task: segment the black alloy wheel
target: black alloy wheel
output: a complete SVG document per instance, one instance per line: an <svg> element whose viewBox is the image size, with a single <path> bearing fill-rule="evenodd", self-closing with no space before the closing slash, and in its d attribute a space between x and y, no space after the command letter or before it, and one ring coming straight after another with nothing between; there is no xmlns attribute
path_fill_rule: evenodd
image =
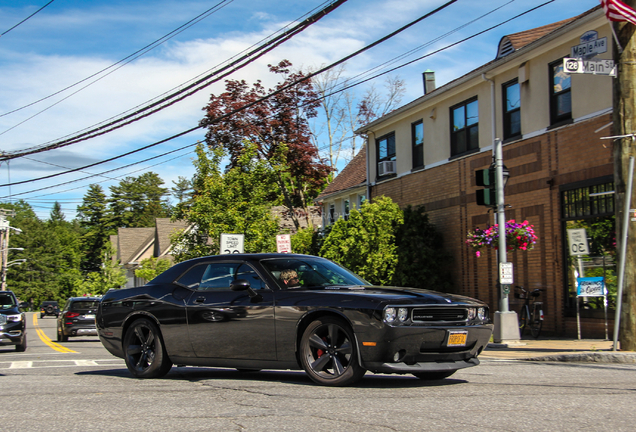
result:
<svg viewBox="0 0 636 432"><path fill-rule="evenodd" d="M310 378L319 384L331 386L343 386L350 385L360 380L367 371L359 365L354 335L348 324L344 320L334 317L323 317L310 323L303 334L300 345L300 358L302 366Z"/></svg>
<svg viewBox="0 0 636 432"><path fill-rule="evenodd" d="M422 380L430 381L437 380L441 380L446 378L454 374L457 370L452 370L448 371L428 372L423 372L413 373L414 376Z"/></svg>
<svg viewBox="0 0 636 432"><path fill-rule="evenodd" d="M148 319L142 318L135 321L128 329L125 334L124 341L124 356L127 367L134 376L140 378L156 378L164 376L168 373L172 366L164 347L159 330L155 324Z"/></svg>

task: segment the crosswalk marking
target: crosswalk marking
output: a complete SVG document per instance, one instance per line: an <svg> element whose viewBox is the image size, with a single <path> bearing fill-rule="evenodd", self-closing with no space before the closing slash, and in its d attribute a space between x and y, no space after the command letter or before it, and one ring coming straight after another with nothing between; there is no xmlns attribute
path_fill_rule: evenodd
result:
<svg viewBox="0 0 636 432"><path fill-rule="evenodd" d="M29 368L33 367L33 362L31 361L19 361L17 362L12 362L10 366L11 369L16 369Z"/></svg>
<svg viewBox="0 0 636 432"><path fill-rule="evenodd" d="M90 360L76 360L74 361L77 366L99 366L96 361Z"/></svg>

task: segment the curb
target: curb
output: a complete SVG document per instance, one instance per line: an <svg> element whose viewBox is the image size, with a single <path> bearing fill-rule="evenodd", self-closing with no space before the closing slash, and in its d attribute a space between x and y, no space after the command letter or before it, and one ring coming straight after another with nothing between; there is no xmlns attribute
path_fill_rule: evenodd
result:
<svg viewBox="0 0 636 432"><path fill-rule="evenodd" d="M620 353L582 352L584 353L563 354L524 358L520 358L516 360L531 361L556 362L596 363L607 363L630 364L636 364L636 353Z"/></svg>

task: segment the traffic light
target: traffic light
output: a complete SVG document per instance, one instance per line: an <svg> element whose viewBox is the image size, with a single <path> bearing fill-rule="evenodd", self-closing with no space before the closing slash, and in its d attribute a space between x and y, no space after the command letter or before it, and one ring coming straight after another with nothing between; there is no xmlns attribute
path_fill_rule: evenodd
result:
<svg viewBox="0 0 636 432"><path fill-rule="evenodd" d="M496 207L495 168L492 164L488 169L477 170L475 173L476 177L476 185L478 186L485 187L485 189L480 189L476 191L476 204L491 207Z"/></svg>

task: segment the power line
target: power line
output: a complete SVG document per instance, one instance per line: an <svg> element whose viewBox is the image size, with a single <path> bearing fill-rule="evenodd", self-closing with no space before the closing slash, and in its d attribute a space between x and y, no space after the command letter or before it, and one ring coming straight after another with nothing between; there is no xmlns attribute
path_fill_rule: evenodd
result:
<svg viewBox="0 0 636 432"><path fill-rule="evenodd" d="M551 0L519 14L511 18L456 42L384 72L377 74L372 77L340 89L322 97L323 98L345 90L373 79L417 61L450 48L485 33L535 10L555 1ZM27 180L22 182L5 184L0 186L9 186L19 184L27 183L55 176L77 171L103 163L111 161L168 141L191 132L199 128L195 127L174 136L149 145L122 155L111 158L104 161L42 178ZM212 122L218 122L253 105L261 102L286 89L340 64L343 60L342 59L306 77L267 95L251 103L241 107L211 121ZM63 185L95 176L95 175L84 178L21 193L25 194ZM173 151L134 163L116 169L123 168L157 158L173 152ZM346 57L348 59L371 47L376 45L378 41ZM193 146L197 144L191 144L176 150L176 151ZM105 171L107 173L115 170ZM380 40L387 40L385 37ZM403 29L411 25L406 25ZM449 5L455 1L446 4ZM419 17L417 21L422 20Z"/></svg>
<svg viewBox="0 0 636 432"><path fill-rule="evenodd" d="M216 12L235 0L223 0L215 5L179 27L151 43L113 64L75 83L53 93L45 97L13 110L0 114L1 117L14 113L48 99L74 87L113 68L118 65L119 67L84 86L75 92L13 126L0 133L2 135L42 113L109 75L124 66L128 64L149 52Z"/></svg>
<svg viewBox="0 0 636 432"><path fill-rule="evenodd" d="M458 0L451 0L443 5L431 11L403 26L391 33L329 65L307 75L262 97L229 112L214 119L210 120L210 124L217 123L235 114L260 103L298 84L324 72L370 49L404 31L419 22L437 13L447 7L456 2ZM57 176L82 170L126 156L155 146L192 132L203 127L201 126L196 126L165 139L118 156L113 157L105 160L63 172L41 177L36 179L31 179L13 183L15 185L27 183L52 178ZM9 155L9 159L21 156L15 155ZM8 184L0 184L0 187L8 186ZM26 151L22 156L32 153ZM43 149L38 151L44 151Z"/></svg>
<svg viewBox="0 0 636 432"><path fill-rule="evenodd" d="M23 23L38 13L52 3L55 0L51 0L46 4L23 20L16 24L12 27L0 34L0 37L3 36Z"/></svg>
<svg viewBox="0 0 636 432"><path fill-rule="evenodd" d="M0 156L0 161L6 160L63 147L108 133L160 111L192 95L214 83L241 69L303 31L347 1L348 0L337 0L312 15L291 29L284 32L217 70L195 81L181 89L141 108L133 112L116 119L110 122L62 140L20 151L10 152L3 152Z"/></svg>

